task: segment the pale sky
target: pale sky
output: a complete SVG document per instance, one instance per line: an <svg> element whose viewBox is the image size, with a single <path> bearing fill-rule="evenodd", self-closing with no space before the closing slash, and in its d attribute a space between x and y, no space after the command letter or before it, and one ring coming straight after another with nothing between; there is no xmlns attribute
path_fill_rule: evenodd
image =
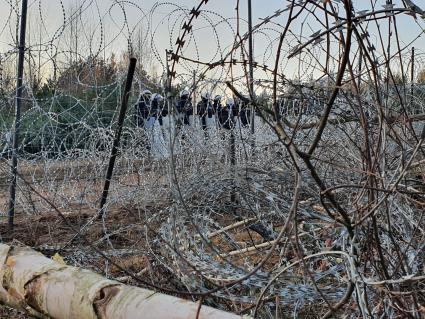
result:
<svg viewBox="0 0 425 319"><path fill-rule="evenodd" d="M105 41L108 45L109 50L116 51L121 50L130 32L140 27L146 29L151 22L151 30L155 30L154 42L160 52L172 48L178 35L179 25L172 30L168 29L175 22L180 23L186 19L178 7L189 9L198 4L200 0L173 0L168 2L152 0L121 1L101 0L29 0L29 33L39 33L37 29L41 20L44 25L42 32L42 40L27 37L31 43L46 43L52 40L57 44L68 41L66 33L70 30L70 11L77 6L82 7L83 15L81 26L79 31L83 41L95 43L100 40L100 21L105 32ZM0 0L0 44L4 47L10 47L15 37L16 14L11 13L10 1ZM225 18L236 18L236 1L228 0L210 0L208 4L203 6L203 9L215 13L207 13L214 22L219 22L221 16ZM254 24L259 22L259 18L269 15L282 6L282 0L252 0ZM211 50L208 39L213 35L208 34L198 43L200 52ZM208 24L205 19L197 19L194 29L207 33ZM217 26L217 30L221 32L220 37L224 45L229 45L226 32L222 29L229 28L222 23ZM241 1L241 14L247 15L246 1ZM90 35L86 35L94 28L95 39L89 39ZM246 25L241 25L241 30L246 31ZM228 20L234 26L236 21ZM61 30L65 23L65 30Z"/></svg>
<svg viewBox="0 0 425 319"><path fill-rule="evenodd" d="M142 35L142 48L152 50L155 65L160 68L163 63L166 49L175 49L175 42L181 32L181 26L187 19L187 10L198 5L199 0L171 0L167 1L147 0L124 1L102 0L29 0L29 18L27 42L35 56L40 49L47 64L53 55L58 62L67 61L72 51L78 51L83 57L92 52L108 55L112 52L119 55L126 51L128 38L131 34L132 45L137 46L137 33ZM183 55L204 62L219 61L221 53L227 52L234 41L234 31L236 27L236 0L211 0L203 7L204 13L194 22L193 37L187 39ZM274 58L277 39L287 18L283 14L255 35L255 61L261 64L272 63ZM16 2L19 8L20 1L0 0L0 53L4 54L9 50L14 50L16 15L11 9L10 2ZM406 46L406 53L408 55L410 43L423 32L424 22L420 19L416 20L406 15L397 16L399 34L402 46ZM285 43L286 55L296 43L296 38L302 30L303 41L308 40L310 35L317 31L323 31L323 27L311 17L307 19L300 18L291 26L292 36L292 43ZM272 15L277 10L285 7L290 2L282 0L252 0L253 14L253 25L260 23L260 19ZM306 66L300 72L291 76L303 76L314 73L314 53L308 61L302 61ZM372 42L376 43L377 51L380 51L381 44L377 36L377 26L372 22L368 26ZM294 73L297 68L296 60L283 62L282 68ZM370 2L365 0L355 0L356 10L370 9ZM425 47L425 41L423 37L413 42L419 56ZM247 0L240 0L240 18L247 19ZM384 35L384 42L388 41L387 20L378 25ZM180 73L190 73L194 66L180 63ZM76 20L71 14L79 6L82 12L82 19ZM382 9L385 0L377 0L376 10ZM247 30L246 22L240 24L241 34ZM76 29L78 33L77 41L71 34ZM395 7L401 7L401 0L396 0ZM391 45L395 47L394 34L390 41Z"/></svg>

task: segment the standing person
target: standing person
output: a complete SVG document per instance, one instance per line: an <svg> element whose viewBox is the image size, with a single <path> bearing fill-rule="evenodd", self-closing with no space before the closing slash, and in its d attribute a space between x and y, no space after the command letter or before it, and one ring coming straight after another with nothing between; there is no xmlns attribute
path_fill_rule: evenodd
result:
<svg viewBox="0 0 425 319"><path fill-rule="evenodd" d="M205 92L201 94L201 101L198 103L197 108L198 116L199 116L201 120L202 128L204 131L207 129L208 125L211 121L207 119L212 119L213 117L213 107L210 101L210 97L209 93Z"/></svg>
<svg viewBox="0 0 425 319"><path fill-rule="evenodd" d="M149 117L150 103L152 93L148 90L144 90L140 95L138 100L136 104L135 105L135 116L137 128L138 127L144 128Z"/></svg>
<svg viewBox="0 0 425 319"><path fill-rule="evenodd" d="M150 144L146 129L148 125L149 120L150 106L151 102L151 98L152 92L146 89L141 92L141 93L137 102L135 105L135 115L136 127L143 129L138 132L138 139L140 139L140 144L145 151L150 152Z"/></svg>
<svg viewBox="0 0 425 319"><path fill-rule="evenodd" d="M180 92L180 97L176 104L177 116L177 127L181 127L183 125L188 125L190 124L189 119L189 117L193 115L192 103L191 103L190 99L190 95L189 91L185 90L184 90Z"/></svg>
<svg viewBox="0 0 425 319"><path fill-rule="evenodd" d="M152 95L150 107L149 122L155 123L153 122L158 121L159 125L162 126L163 124L162 118L164 115L165 110L164 109L164 102L163 104L164 99L160 94L156 93Z"/></svg>
<svg viewBox="0 0 425 319"><path fill-rule="evenodd" d="M164 139L163 132L162 133L163 118L167 113L164 109L164 98L160 94L156 93L152 95L151 99L150 116L148 121L149 125L147 128L149 129L148 135L150 140L151 148L151 153L154 158L162 158L167 155L167 150Z"/></svg>
<svg viewBox="0 0 425 319"><path fill-rule="evenodd" d="M249 125L250 115L250 111L248 105L248 103L241 99L239 99L238 104L238 115L241 127L246 127Z"/></svg>
<svg viewBox="0 0 425 319"><path fill-rule="evenodd" d="M217 116L220 129L221 128L225 128L223 129L229 130L234 128L235 103L233 98L228 98L225 105L221 105L221 103L220 102L220 107L217 111Z"/></svg>
<svg viewBox="0 0 425 319"><path fill-rule="evenodd" d="M219 127L219 118L218 113L221 109L222 108L222 104L221 99L222 99L221 95L215 95L213 102L213 111L215 119L216 125L216 127Z"/></svg>
<svg viewBox="0 0 425 319"><path fill-rule="evenodd" d="M213 100L213 110L216 115L217 113L217 112L221 106L221 102L222 98L221 95L215 95L214 99Z"/></svg>

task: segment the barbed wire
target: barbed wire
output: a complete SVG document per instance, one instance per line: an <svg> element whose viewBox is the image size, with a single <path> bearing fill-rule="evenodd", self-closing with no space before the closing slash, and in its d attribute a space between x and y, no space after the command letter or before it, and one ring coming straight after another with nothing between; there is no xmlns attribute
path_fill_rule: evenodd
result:
<svg viewBox="0 0 425 319"><path fill-rule="evenodd" d="M213 306L266 319L282 316L307 317L312 311L321 317L422 317L424 304L424 164L423 139L425 62L422 44L424 11L411 1L378 1L358 3L351 1L287 1L249 30L239 0L231 17L222 12L215 1L199 0L193 8L171 2L156 2L150 9L135 1L116 1L106 4L96 1L36 1L30 3L25 58L18 179L16 231L2 234L2 241L17 239L46 253L59 252L71 264L93 268L111 277L195 298L201 297ZM1 0L3 22L0 27L0 198L0 217L6 219L14 113L16 69L20 9L17 1ZM98 219L100 197L117 124L128 57L138 58L129 110L126 115L117 164L103 218ZM163 96L155 110L149 99L149 114L141 121L139 112L145 89ZM199 115L203 93L221 96L221 104L210 104L211 114ZM255 37L254 60L250 66L248 44L249 36ZM179 107L181 91L188 91L184 112ZM249 67L254 69L254 92L250 91ZM251 134L250 110L254 110L255 134ZM226 122L220 119L221 110L227 110Z"/></svg>

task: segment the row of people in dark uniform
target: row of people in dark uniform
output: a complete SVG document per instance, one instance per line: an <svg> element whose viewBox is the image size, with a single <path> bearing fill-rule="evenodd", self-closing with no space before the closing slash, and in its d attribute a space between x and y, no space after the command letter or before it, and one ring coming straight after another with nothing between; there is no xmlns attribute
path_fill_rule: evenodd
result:
<svg viewBox="0 0 425 319"><path fill-rule="evenodd" d="M247 104L242 101L235 102L234 98L227 98L226 103L222 103L222 97L218 95L211 99L209 93L203 93L200 100L197 104L196 110L194 110L191 100L189 91L184 90L179 93L179 98L174 105L178 126L191 125L191 119L198 115L203 129L206 130L210 123L216 123L219 128L230 129L234 128L238 118L242 127L249 126L250 111ZM136 122L138 127L149 128L156 119L162 127L164 118L168 115L168 108L164 103L164 99L160 94L156 93L152 94L149 90L144 90L141 94L138 101L135 106L136 110Z"/></svg>
<svg viewBox="0 0 425 319"><path fill-rule="evenodd" d="M207 128L213 126L232 132L238 122L240 126L245 127L249 126L250 111L247 104L242 101L236 101L232 98L227 98L226 103L222 103L222 96L216 95L212 100L208 93L203 93L200 100L194 109L191 101L190 94L186 89L179 93L179 98L173 106L177 127L188 126L192 124L194 117L198 117L207 137ZM152 94L150 91L146 90L142 92L138 101L135 105L136 111L136 118L138 127L150 129L157 120L160 126L164 124L164 118L168 116L168 108L160 94ZM269 241L275 239L275 234L260 222L249 225L249 228L261 235L265 240ZM144 144L151 152L158 148L158 143ZM233 146L233 152L235 152L235 140L234 138L229 141L230 150ZM225 140L225 134L221 134L221 138ZM232 201L236 203L235 197Z"/></svg>

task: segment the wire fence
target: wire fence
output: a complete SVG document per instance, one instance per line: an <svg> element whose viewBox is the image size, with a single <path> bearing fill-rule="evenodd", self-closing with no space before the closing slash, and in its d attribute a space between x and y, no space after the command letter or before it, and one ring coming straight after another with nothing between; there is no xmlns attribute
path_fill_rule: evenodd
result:
<svg viewBox="0 0 425 319"><path fill-rule="evenodd" d="M18 149L13 147L21 2L0 0L2 23L0 27L0 212L2 241L18 240L47 254L59 253L70 264L92 268L111 278L197 299L223 309L260 318L303 317L356 317L421 318L425 304L424 291L424 134L425 56L423 52L424 11L411 1L286 1L249 30L244 3L235 1L231 17L219 13L220 1L198 1L193 8L169 2L156 2L150 9L135 1L113 1L107 4L96 1L37 1L29 1ZM120 111L129 57L138 59L104 215L99 218L99 205ZM9 190L13 176L11 159L14 152L18 161L14 230L7 229ZM142 94L145 90L162 95L154 109L152 99L147 100L148 116L141 122L138 117ZM249 37L254 39L254 56L250 64ZM201 112L204 93L210 94L204 101L211 114ZM182 90L188 93L182 105Z"/></svg>

